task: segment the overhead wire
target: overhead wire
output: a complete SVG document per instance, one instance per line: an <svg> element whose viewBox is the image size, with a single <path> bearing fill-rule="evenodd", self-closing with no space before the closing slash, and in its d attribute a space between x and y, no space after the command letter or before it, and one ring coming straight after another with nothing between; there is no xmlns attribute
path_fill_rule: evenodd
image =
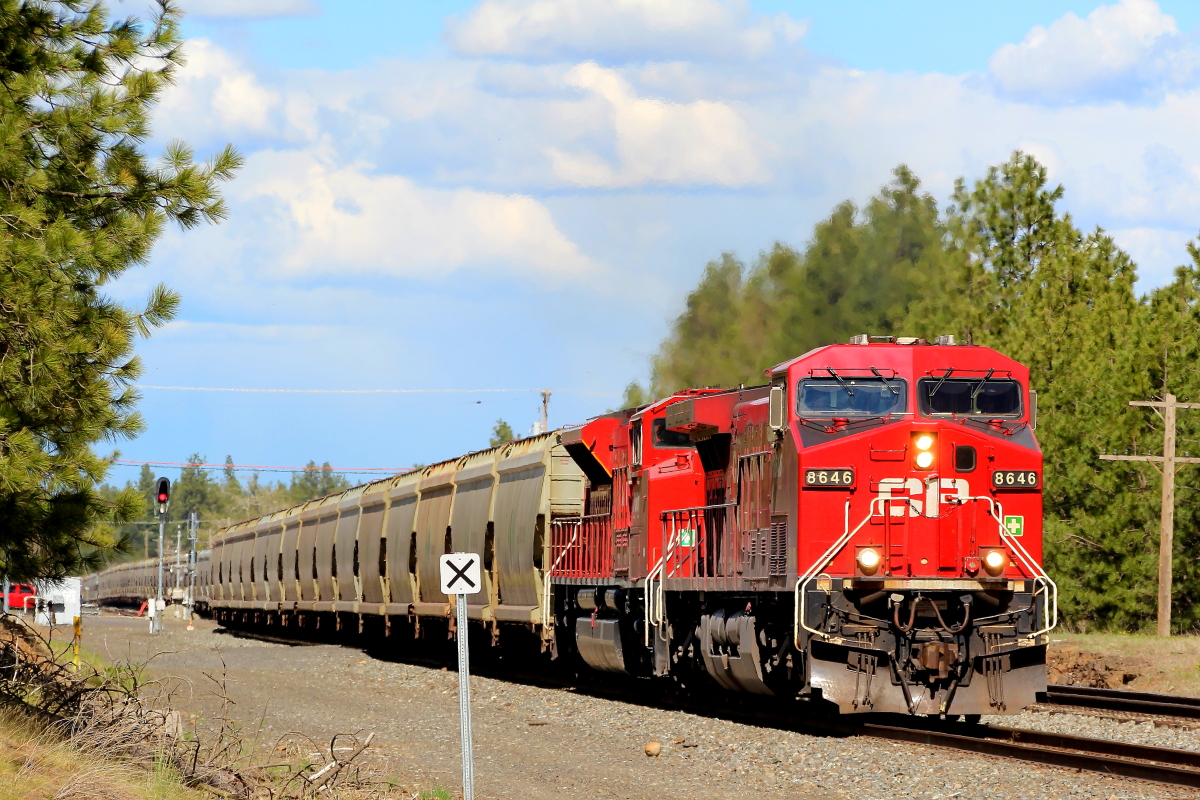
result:
<svg viewBox="0 0 1200 800"><path fill-rule="evenodd" d="M223 470L269 472L286 472L301 473L310 472L339 473L376 473L397 474L412 471L412 467L384 468L347 468L320 466L295 467L268 465L250 465L149 461L140 461L121 459L112 459L111 463L126 466L162 466L214 470L219 469Z"/></svg>
<svg viewBox="0 0 1200 800"><path fill-rule="evenodd" d="M615 393L570 389L512 389L494 388L472 389L292 389L272 388L167 386L138 384L131 387L138 389L180 391L212 392L256 393L313 394L467 394L490 393L526 393L547 391L601 397L615 397Z"/></svg>

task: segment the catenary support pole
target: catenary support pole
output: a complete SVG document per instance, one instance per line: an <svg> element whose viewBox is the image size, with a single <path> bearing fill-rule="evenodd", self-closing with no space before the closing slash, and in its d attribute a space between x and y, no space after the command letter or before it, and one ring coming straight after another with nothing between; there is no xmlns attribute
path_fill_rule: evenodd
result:
<svg viewBox="0 0 1200 800"><path fill-rule="evenodd" d="M10 588L10 581L6 575L3 582L3 610L4 614L8 614L11 612L9 598Z"/></svg>

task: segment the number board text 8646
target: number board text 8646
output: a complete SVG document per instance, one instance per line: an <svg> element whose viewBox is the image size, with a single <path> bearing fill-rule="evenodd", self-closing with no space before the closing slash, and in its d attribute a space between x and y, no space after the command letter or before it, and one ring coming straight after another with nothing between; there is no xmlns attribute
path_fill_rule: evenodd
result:
<svg viewBox="0 0 1200 800"><path fill-rule="evenodd" d="M1040 488L1040 476L1035 470L997 470L992 473L992 485L994 489L1035 489Z"/></svg>
<svg viewBox="0 0 1200 800"><path fill-rule="evenodd" d="M855 471L850 468L817 468L817 469L804 469L804 488L854 488L855 480Z"/></svg>

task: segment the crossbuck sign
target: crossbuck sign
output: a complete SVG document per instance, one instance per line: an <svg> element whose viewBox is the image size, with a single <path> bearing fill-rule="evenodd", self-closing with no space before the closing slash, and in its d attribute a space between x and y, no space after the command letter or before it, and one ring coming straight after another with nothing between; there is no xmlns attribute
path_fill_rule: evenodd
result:
<svg viewBox="0 0 1200 800"><path fill-rule="evenodd" d="M441 593L455 596L460 705L460 731L462 743L463 769L463 800L474 800L474 780L470 704L468 638L468 625L466 603L466 595L481 592L480 555L473 553L453 553L440 556Z"/></svg>
<svg viewBox="0 0 1200 800"><path fill-rule="evenodd" d="M476 594L481 590L480 556L473 553L454 553L440 556L440 566L441 592L448 595Z"/></svg>

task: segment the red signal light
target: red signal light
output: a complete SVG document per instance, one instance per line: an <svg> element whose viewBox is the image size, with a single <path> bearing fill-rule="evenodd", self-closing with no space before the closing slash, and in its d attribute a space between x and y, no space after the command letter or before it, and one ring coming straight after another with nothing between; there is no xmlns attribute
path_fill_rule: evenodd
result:
<svg viewBox="0 0 1200 800"><path fill-rule="evenodd" d="M155 494L156 501L159 507L159 513L165 513L167 505L169 501L170 485L169 479L162 477L157 480L156 495Z"/></svg>

